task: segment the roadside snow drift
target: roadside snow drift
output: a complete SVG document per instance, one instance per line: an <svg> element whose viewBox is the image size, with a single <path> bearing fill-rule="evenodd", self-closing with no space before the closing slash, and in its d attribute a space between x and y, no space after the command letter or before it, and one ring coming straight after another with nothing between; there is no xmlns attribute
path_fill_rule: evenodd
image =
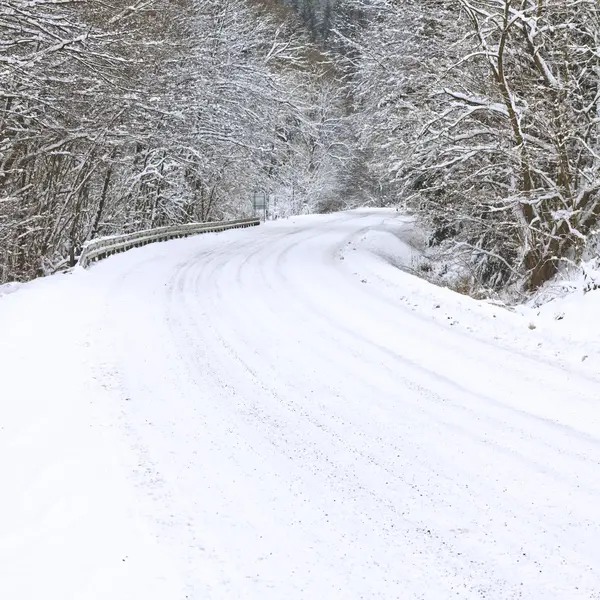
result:
<svg viewBox="0 0 600 600"><path fill-rule="evenodd" d="M9 600L350 599L590 599L600 597L600 353L594 340L570 342L568 328L559 335L538 315L514 313L434 287L410 274L415 256L410 219L394 212L372 210L285 220L256 228L156 244L108 259L88 270L35 282L0 298L0 598Z"/></svg>

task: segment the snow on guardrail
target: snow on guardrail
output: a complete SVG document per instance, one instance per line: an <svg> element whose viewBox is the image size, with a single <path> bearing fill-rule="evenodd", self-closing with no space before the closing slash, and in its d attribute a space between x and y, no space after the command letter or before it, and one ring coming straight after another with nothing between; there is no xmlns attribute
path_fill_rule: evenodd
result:
<svg viewBox="0 0 600 600"><path fill-rule="evenodd" d="M232 229L256 226L260 224L260 219L240 219L228 221L209 223L195 223L183 225L168 226L116 236L105 237L92 240L84 244L77 264L85 269L91 263L116 253L122 252L133 248L156 242L185 237L203 233L222 231Z"/></svg>

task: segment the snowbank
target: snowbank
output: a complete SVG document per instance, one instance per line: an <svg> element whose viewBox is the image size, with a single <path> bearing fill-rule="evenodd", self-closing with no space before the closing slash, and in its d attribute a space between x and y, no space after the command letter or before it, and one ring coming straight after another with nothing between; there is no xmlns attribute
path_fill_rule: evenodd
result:
<svg viewBox="0 0 600 600"><path fill-rule="evenodd" d="M23 284L16 282L8 282L10 283L2 284L0 286L0 297L16 292L21 286Z"/></svg>
<svg viewBox="0 0 600 600"><path fill-rule="evenodd" d="M97 378L98 369L88 335L90 328L101 313L102 290L86 284L89 280L85 272L76 277L56 275L21 286L3 286L0 292L0 465L0 598L8 600L92 600L177 599L185 597L174 585L177 580L140 517L135 492L128 480L130 470L129 451L115 432L118 412L111 396L109 373L100 382Z"/></svg>
<svg viewBox="0 0 600 600"><path fill-rule="evenodd" d="M526 317L541 334L553 339L565 348L578 355L582 362L595 359L600 353L600 289L593 290L586 293L581 289L577 289L564 295L537 305L537 301L533 300L529 304L517 306L515 310L520 314Z"/></svg>
<svg viewBox="0 0 600 600"><path fill-rule="evenodd" d="M357 252L368 253L382 260L392 266L410 272L414 272L422 255L422 240L416 228L412 217L400 215L395 209L380 208L382 209L358 209L352 212L360 214L381 215L382 221L380 225L357 232L348 238L339 253L340 257L352 259L352 253Z"/></svg>
<svg viewBox="0 0 600 600"><path fill-rule="evenodd" d="M578 280L553 284L553 295L546 288L543 297L539 296L527 305L513 307L485 299L477 300L440 285L443 281L447 284L453 273L460 278L462 271L448 268L444 279L439 277L439 266L434 268L435 273L423 272L423 264L429 264L425 247L426 234L417 229L412 218L386 209L380 209L383 219L381 225L357 233L347 241L339 256L361 281L389 291L391 302L407 306L439 324L481 340L492 340L500 346L521 350L578 372L595 375L600 372L600 296L600 290L584 292L591 276L581 274ZM389 265L395 266L395 272L389 270ZM373 281L374 274L378 274L377 281ZM451 266L447 261L442 266Z"/></svg>

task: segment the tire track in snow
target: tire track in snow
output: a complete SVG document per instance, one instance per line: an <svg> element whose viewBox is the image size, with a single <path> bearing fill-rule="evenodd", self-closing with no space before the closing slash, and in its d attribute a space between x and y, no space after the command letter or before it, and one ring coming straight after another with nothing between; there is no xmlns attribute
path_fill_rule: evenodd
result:
<svg viewBox="0 0 600 600"><path fill-rule="evenodd" d="M422 353L427 349L462 366L474 361L488 372L496 359L522 383L543 376L567 393L559 372L544 364L534 376L523 372L538 364L440 326L363 286L332 259L346 236L382 223L378 215L352 215L269 225L255 231L171 245L158 262L134 261L115 286L109 308L120 313L112 325L124 389L129 397L125 417L152 468L147 484L152 485L155 471L161 480L153 502L158 533L180 558L192 598L480 598L590 598L598 581L591 569L600 559L597 538L600 528L596 514L598 440L515 408L496 393L456 381L452 373L436 371ZM572 378L572 393L583 399L594 394L582 378ZM403 330L404 345L384 335L386 330ZM141 301L147 304L134 315L123 309L123 304L134 307ZM505 381L507 393L519 393L519 386Z"/></svg>

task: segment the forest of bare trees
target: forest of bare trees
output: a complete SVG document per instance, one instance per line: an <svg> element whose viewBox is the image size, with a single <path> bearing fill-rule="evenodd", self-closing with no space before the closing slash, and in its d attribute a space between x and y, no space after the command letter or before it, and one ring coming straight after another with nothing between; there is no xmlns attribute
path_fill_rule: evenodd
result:
<svg viewBox="0 0 600 600"><path fill-rule="evenodd" d="M377 0L357 3L365 18L349 41L359 54L351 63L351 84L354 102L353 122L372 179L388 194L387 201L412 206L433 231L433 242L448 241L468 262L478 282L493 289L515 283L533 290L553 276L562 261L576 262L585 248L594 243L600 209L599 135L600 111L600 10L596 0L412 0L400 3L393 0Z"/></svg>
<svg viewBox="0 0 600 600"><path fill-rule="evenodd" d="M324 141L336 127L336 119L329 119L328 108L338 102L323 60L312 57L306 33L284 15L238 0L138 0L128 6L97 1L7 0L0 5L0 281L34 277L73 262L85 241L94 237L180 222L215 220L249 213L254 190L293 195L296 207L281 202L280 212L299 211L311 196L311 210L326 187L319 179L333 168L336 152Z"/></svg>
<svg viewBox="0 0 600 600"><path fill-rule="evenodd" d="M413 210L432 233L431 243L453 246L481 285L493 290L512 285L533 290L553 276L562 262L576 262L594 242L600 214L600 10L596 0L383 0L248 2L244 0L136 0L129 5L93 0L4 0L0 6L0 281L21 280L48 273L74 262L84 242L95 237L173 223L212 220L250 214L255 191L269 195L271 216L339 209L360 204L399 205Z"/></svg>

